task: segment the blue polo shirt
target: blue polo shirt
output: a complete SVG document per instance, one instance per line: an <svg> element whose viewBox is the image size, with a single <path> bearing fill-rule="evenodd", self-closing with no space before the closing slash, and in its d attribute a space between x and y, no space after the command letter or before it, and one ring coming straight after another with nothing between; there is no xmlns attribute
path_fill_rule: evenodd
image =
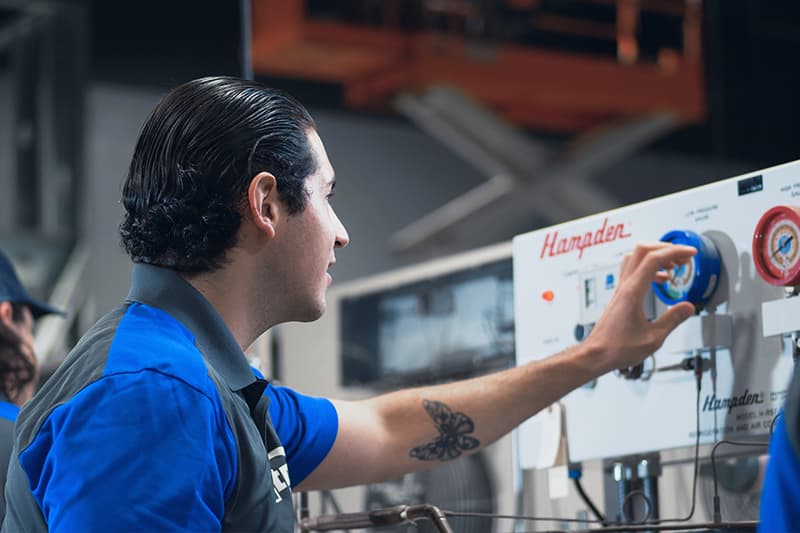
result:
<svg viewBox="0 0 800 533"><path fill-rule="evenodd" d="M0 392L0 418L6 421L15 422L19 412L19 407L5 400L3 395Z"/></svg>
<svg viewBox="0 0 800 533"><path fill-rule="evenodd" d="M770 441L769 456L765 477L762 487L759 531L764 533L781 532L800 532L800 374L795 366L794 375L790 384L783 412L778 418Z"/></svg>
<svg viewBox="0 0 800 533"><path fill-rule="evenodd" d="M255 374L227 327L210 304L175 272L147 265L135 265L131 292L125 305L103 318L85 335L40 392L21 410L6 494L9 504L3 531L291 531L293 516L290 493L324 458L335 440L338 424L336 411L328 400L306 396L284 387L274 386Z"/></svg>
<svg viewBox="0 0 800 533"><path fill-rule="evenodd" d="M769 450L770 457L761 495L761 507L759 531L766 533L779 532L800 531L800 464L797 453L793 447L788 436L785 420L781 416L776 423Z"/></svg>

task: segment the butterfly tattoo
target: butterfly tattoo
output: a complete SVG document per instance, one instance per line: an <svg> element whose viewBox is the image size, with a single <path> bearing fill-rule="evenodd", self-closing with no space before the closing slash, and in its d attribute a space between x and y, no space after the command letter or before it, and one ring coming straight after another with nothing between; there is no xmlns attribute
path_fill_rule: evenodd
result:
<svg viewBox="0 0 800 533"><path fill-rule="evenodd" d="M467 434L474 433L474 422L462 412L453 412L446 404L436 401L423 400L423 407L433 420L439 432L438 436L431 442L414 448L410 451L409 455L414 458L425 461L435 460L444 461L455 459L460 456L462 452L478 448L480 444L479 440Z"/></svg>

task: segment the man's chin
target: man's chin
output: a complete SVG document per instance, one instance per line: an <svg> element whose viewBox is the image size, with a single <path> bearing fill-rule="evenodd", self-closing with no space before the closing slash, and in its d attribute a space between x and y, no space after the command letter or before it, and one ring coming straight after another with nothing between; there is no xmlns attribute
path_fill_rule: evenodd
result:
<svg viewBox="0 0 800 533"><path fill-rule="evenodd" d="M312 322L317 320L322 317L326 309L326 304L325 299L316 306L305 311L300 318L297 319L297 321L302 322Z"/></svg>

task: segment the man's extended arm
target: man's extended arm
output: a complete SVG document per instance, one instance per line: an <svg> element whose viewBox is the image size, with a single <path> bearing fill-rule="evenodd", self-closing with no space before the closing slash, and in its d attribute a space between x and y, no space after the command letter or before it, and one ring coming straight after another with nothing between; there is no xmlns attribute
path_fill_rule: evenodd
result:
<svg viewBox="0 0 800 533"><path fill-rule="evenodd" d="M677 304L652 323L644 314L642 303L652 281L665 279L663 270L689 259L695 252L694 248L661 243L640 245L622 260L620 284L604 313L586 340L551 357L500 372L468 380L441 385L404 390L361 401L334 401L339 417L339 431L331 452L316 470L297 488L301 490L331 488L376 481L432 466L437 462L453 459L465 453L472 453L494 441L540 410L586 382L613 369L637 364L660 347L667 335L695 311L690 303Z"/></svg>

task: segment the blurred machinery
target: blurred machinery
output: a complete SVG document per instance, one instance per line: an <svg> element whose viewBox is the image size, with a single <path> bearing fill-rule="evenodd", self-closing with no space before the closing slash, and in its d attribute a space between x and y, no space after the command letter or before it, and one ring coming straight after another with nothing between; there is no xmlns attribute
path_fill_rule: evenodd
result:
<svg viewBox="0 0 800 533"><path fill-rule="evenodd" d="M688 122L701 120L705 114L702 50L702 3L698 0L572 0L568 2L548 0L488 2L480 0L357 1L349 2L252 0L252 62L255 75L316 81L340 87L344 103L355 109L389 109L397 93L420 92L435 86L457 87L495 111L513 124L539 130L572 133L607 124L610 120L630 118L658 110L672 112Z"/></svg>
<svg viewBox="0 0 800 533"><path fill-rule="evenodd" d="M249 6L251 37L245 64L252 64L252 73L261 78L309 82L334 88L345 107L381 113L399 113L483 173L487 180L396 232L390 241L395 252L415 261L437 256L443 250L466 250L507 239L532 228L555 224L621 205L614 192L598 187L592 177L641 149L687 125L700 123L707 117L702 46L702 3L698 0L631 1L627 0L525 1L488 2L476 0L393 2L356 1L347 3L253 0ZM557 149L543 138L531 138L525 129L570 139ZM468 216L473 223L466 230L463 222Z"/></svg>
<svg viewBox="0 0 800 533"><path fill-rule="evenodd" d="M88 75L88 3L83 0L0 0L0 89L11 97L0 101L0 210L0 245L16 265L24 284L35 294L68 311L67 319L47 316L37 323L36 352L42 360L60 358L85 327L78 319L82 315L93 321L92 311L85 309L88 292L86 276L90 246L82 240L85 221L85 156L84 135L86 87Z"/></svg>
<svg viewBox="0 0 800 533"><path fill-rule="evenodd" d="M280 380L300 390L314 394L353 399L398 388L467 377L514 365L514 335L511 243L509 242L344 284L330 290L326 314L312 324L284 324L277 333L281 353ZM457 459L430 470L384 483L336 491L312 502L312 512L341 510L351 512L409 504L429 503L445 509L489 513L513 513L519 482L514 465L513 436L509 435L477 455ZM493 527L491 519L449 519L454 531L485 533ZM404 524L384 531L405 531L411 526ZM420 523L421 531L436 531L431 524Z"/></svg>

